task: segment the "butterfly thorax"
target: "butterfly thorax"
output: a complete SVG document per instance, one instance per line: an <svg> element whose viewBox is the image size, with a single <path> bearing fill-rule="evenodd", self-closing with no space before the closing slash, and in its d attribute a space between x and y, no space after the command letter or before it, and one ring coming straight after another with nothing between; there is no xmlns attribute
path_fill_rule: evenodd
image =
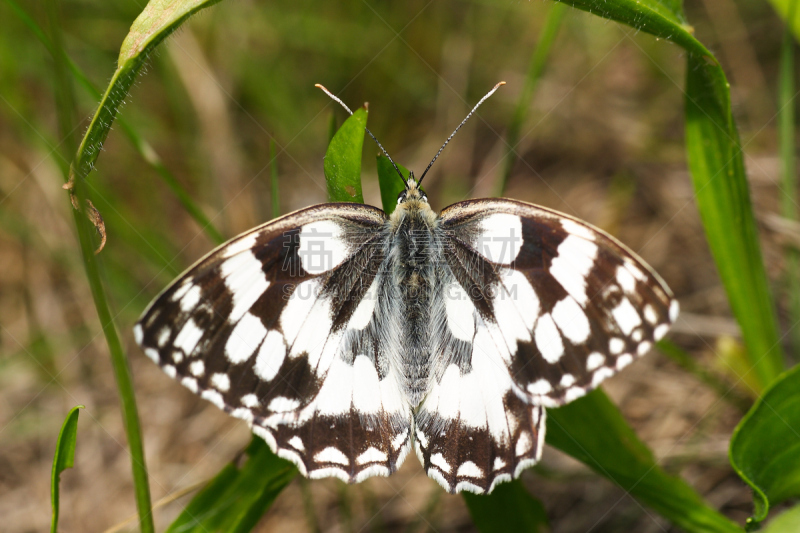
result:
<svg viewBox="0 0 800 533"><path fill-rule="evenodd" d="M392 282L399 290L400 299L398 313L404 321L399 371L404 377L404 385L412 405L418 405L429 388L431 348L430 334L431 312L435 287L437 260L441 255L441 244L438 234L439 221L437 215L430 207L425 198L416 187L410 187L405 198L391 215L389 222L392 237L390 247Z"/></svg>

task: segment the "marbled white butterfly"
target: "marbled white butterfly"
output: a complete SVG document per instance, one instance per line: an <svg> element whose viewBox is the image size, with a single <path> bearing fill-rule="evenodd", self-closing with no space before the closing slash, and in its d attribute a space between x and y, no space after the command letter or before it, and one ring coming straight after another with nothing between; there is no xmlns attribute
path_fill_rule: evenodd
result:
<svg viewBox="0 0 800 533"><path fill-rule="evenodd" d="M449 491L491 492L498 483L517 477L541 458L545 429L545 408L559 406L580 397L648 351L676 319L679 306L666 285L650 267L613 237L571 216L512 199L482 199L459 202L435 214L420 187L424 172L418 181L411 174L391 216L369 205L340 203L312 206L263 224L227 242L196 263L158 296L134 328L137 343L168 375L235 417L247 421L278 455L293 462L309 478L336 477L351 483L397 471L412 447L429 475ZM468 115L499 87L498 83Z"/></svg>

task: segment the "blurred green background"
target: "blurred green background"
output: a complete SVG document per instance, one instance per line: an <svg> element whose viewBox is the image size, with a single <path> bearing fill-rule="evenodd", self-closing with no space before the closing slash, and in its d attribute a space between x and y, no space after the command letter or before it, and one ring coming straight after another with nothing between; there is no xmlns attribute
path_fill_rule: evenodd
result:
<svg viewBox="0 0 800 533"><path fill-rule="evenodd" d="M326 200L322 161L333 124L342 123L346 114L313 85L320 82L354 108L369 101L369 127L396 160L418 174L477 100L500 79L508 82L456 136L425 181L434 209L468 198L494 195L501 190L508 133L551 2L428 1L396 2L226 1L196 15L155 52L120 112L226 238L272 217L270 141L275 141L282 213ZM129 462L111 367L83 269L62 175L51 56L9 2L1 1L0 12L0 511L3 531L40 531L49 524L49 475L55 438L66 410L80 402L88 407L81 417L75 468L62 474L62 530L103 532L135 513ZM535 92L522 103L525 112L504 194L576 215L613 233L650 262L679 296L684 315L672 338L721 380L720 360L738 349L738 331L703 236L686 167L683 126L685 52L674 45L580 11L567 8ZM215 245L135 148L117 122L87 183L108 231L102 273L133 369L154 501L206 480L248 443L248 429L171 382L135 348L129 329L149 301L176 275ZM604 387L668 471L681 475L725 515L741 522L750 512L750 492L726 463L727 438L743 412L656 351ZM690 0L684 7L698 38L716 54L728 74L769 275L777 286L781 284L781 247L793 233L775 224L780 170L775 122L777 74L782 25L768 3L727 0ZM442 493L411 457L397 475L348 488L334 480L292 483L259 526L264 531L453 531L473 528L462 500ZM551 448L541 465L522 477L533 494L545 504L554 531L667 531L672 526L607 481ZM103 89L114 70L121 43L145 2L62 1L60 22L68 55L98 89ZM374 144L365 141L363 172L365 202L380 206ZM99 99L76 85L81 122L74 134L82 136ZM41 1L15 2L43 29L49 24ZM186 497L158 508L155 521L163 527L185 505ZM732 396L748 397L749 388L740 382Z"/></svg>

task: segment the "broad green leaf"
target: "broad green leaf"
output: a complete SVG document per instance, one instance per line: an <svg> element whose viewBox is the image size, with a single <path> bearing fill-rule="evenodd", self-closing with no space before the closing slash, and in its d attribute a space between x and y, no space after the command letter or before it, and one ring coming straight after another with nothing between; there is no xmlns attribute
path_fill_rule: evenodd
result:
<svg viewBox="0 0 800 533"><path fill-rule="evenodd" d="M475 526L481 533L494 533L517 532L536 533L548 531L548 521L545 509L539 500L535 499L518 479L511 482L498 485L490 495L477 495L464 492L463 496Z"/></svg>
<svg viewBox="0 0 800 533"><path fill-rule="evenodd" d="M93 166L107 137L119 107L127 96L139 72L153 50L194 13L221 0L151 0L133 24L121 47L117 67L95 113L79 147L72 170L71 181L76 177L82 179L86 177Z"/></svg>
<svg viewBox="0 0 800 533"><path fill-rule="evenodd" d="M361 183L361 158L367 120L367 109L363 107L355 111L342 125L333 137L328 147L324 161L324 170L327 183L329 200L333 202L350 202L363 203Z"/></svg>
<svg viewBox="0 0 800 533"><path fill-rule="evenodd" d="M247 459L240 468L234 462L224 467L206 487L195 496L180 515L167 529L167 533L204 533L221 532L242 533L252 530L276 498L298 472L292 464L276 456L261 438L254 436L246 451Z"/></svg>
<svg viewBox="0 0 800 533"><path fill-rule="evenodd" d="M796 506L782 513L770 521L765 528L761 530L764 533L797 533L800 529L800 506Z"/></svg>
<svg viewBox="0 0 800 533"><path fill-rule="evenodd" d="M404 182L400 178L397 171L387 157L379 154L377 157L377 170L383 208L387 215L391 214L397 206L397 200L398 196L405 188ZM408 180L409 170L396 162L398 168L402 174L404 180Z"/></svg>
<svg viewBox="0 0 800 533"><path fill-rule="evenodd" d="M774 309L760 248L737 130L731 113L729 87L724 74L719 66L700 56L688 54L686 94L686 140L689 164L697 202L711 250L727 292L731 307L740 325L750 365L763 391L783 370L783 358Z"/></svg>
<svg viewBox="0 0 800 533"><path fill-rule="evenodd" d="M763 395L743 418L732 435L729 452L731 463L742 478L753 488L755 509L753 521L762 521L767 515L770 507L789 498L800 497L800 365L782 375Z"/></svg>
<svg viewBox="0 0 800 533"><path fill-rule="evenodd" d="M65 470L73 467L78 425L79 410L85 407L82 405L78 405L70 410L62 425L56 444L51 476L51 501L52 509L51 532L55 533L57 529L59 514L59 495L60 474Z"/></svg>
<svg viewBox="0 0 800 533"><path fill-rule="evenodd" d="M678 526L688 531L721 532L741 532L740 528L708 506L696 492L682 480L667 474L659 467L647 446L641 442L622 416L618 409L600 389L563 407L548 410L546 441L550 444L579 460L664 516Z"/></svg>

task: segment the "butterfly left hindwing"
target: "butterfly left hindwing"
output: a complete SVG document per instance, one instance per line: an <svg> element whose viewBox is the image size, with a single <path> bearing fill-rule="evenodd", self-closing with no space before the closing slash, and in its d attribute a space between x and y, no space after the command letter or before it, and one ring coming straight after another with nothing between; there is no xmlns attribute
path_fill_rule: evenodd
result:
<svg viewBox="0 0 800 533"><path fill-rule="evenodd" d="M396 373L392 373L384 347L395 345L377 325L384 311L376 305L385 247L385 214L378 209L356 204L327 204L298 211L254 229L216 249L184 273L150 305L135 328L136 341L163 370L192 391L239 418L246 420L277 454L294 462L308 477L335 476L352 483L373 475L388 475L400 465L410 448L410 409L402 397Z"/></svg>

